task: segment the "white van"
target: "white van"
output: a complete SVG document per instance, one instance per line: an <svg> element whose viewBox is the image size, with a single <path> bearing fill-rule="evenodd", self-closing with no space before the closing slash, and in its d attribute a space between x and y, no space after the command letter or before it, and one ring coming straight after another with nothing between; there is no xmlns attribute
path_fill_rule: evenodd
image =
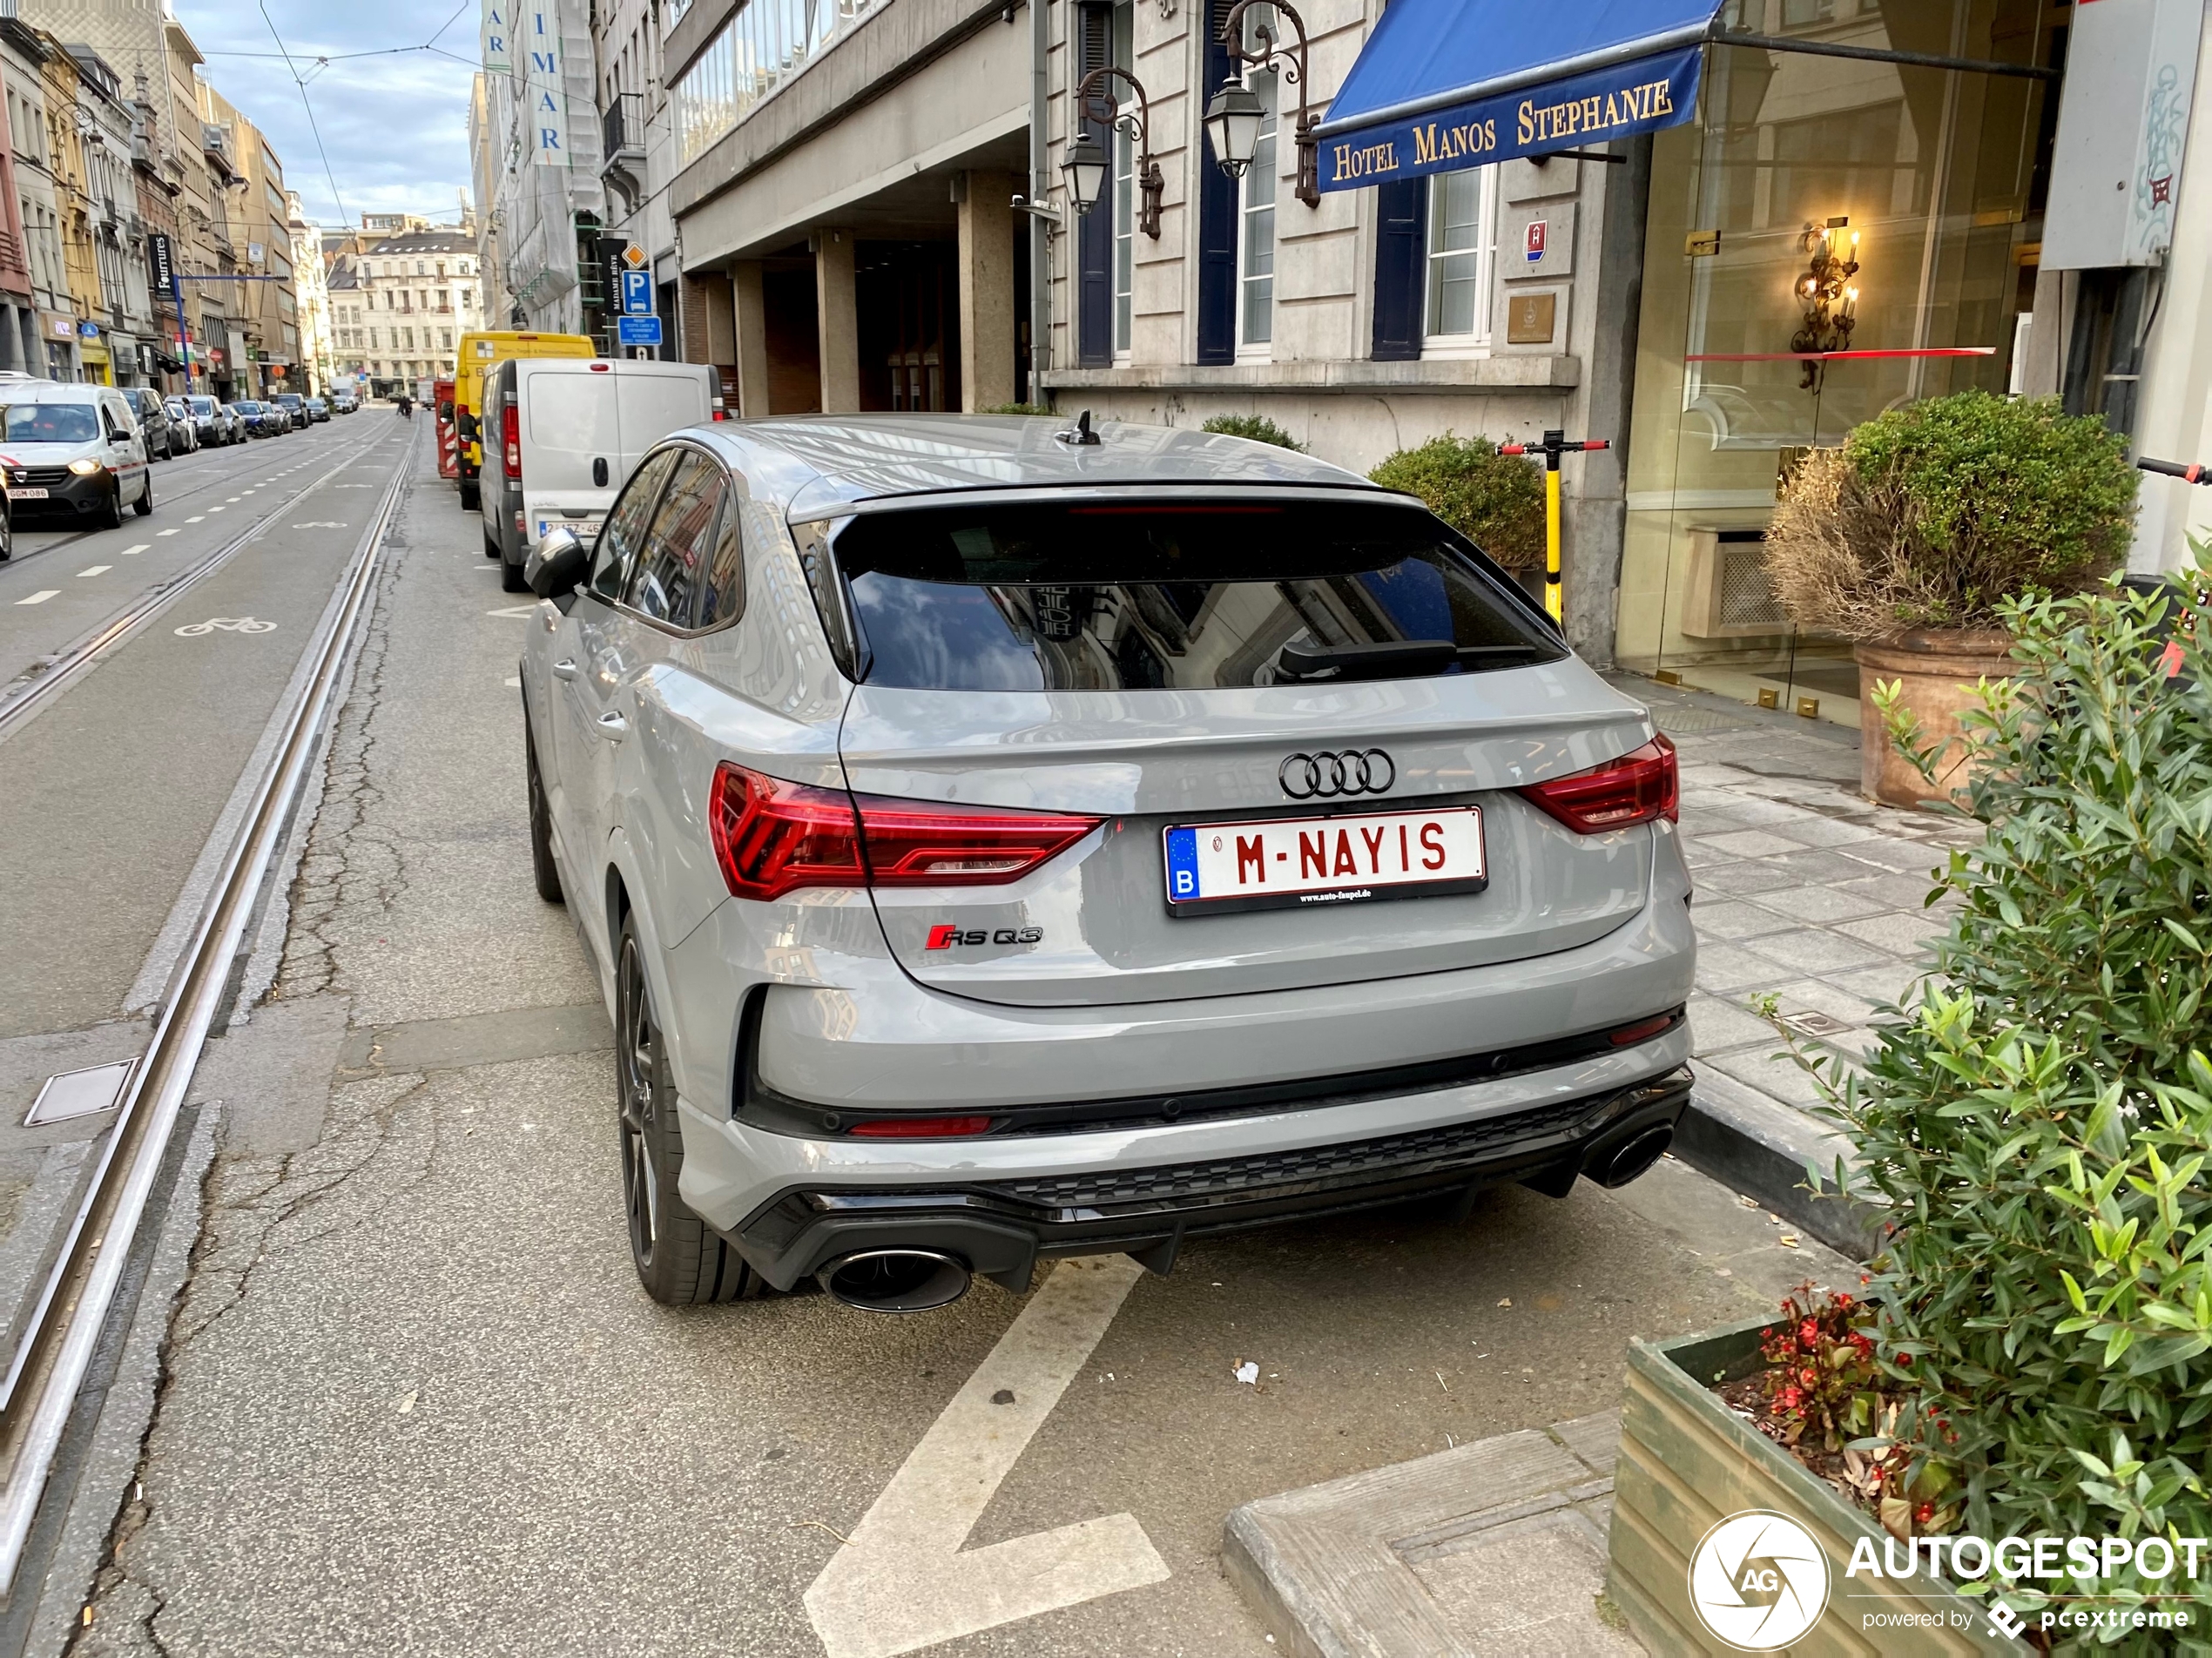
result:
<svg viewBox="0 0 2212 1658"><path fill-rule="evenodd" d="M123 392L105 387L11 378L0 385L0 468L3 468L10 517L37 513L90 519L97 526L120 527L126 504L144 516L153 512L154 500L145 439L132 403Z"/></svg>
<svg viewBox="0 0 2212 1658"><path fill-rule="evenodd" d="M487 390L481 497L488 552L502 558L509 590L521 589L521 568L530 549L555 528L568 528L589 545L621 487L649 449L671 432L721 417L715 369L705 365L632 360L546 358L516 360L501 365Z"/></svg>

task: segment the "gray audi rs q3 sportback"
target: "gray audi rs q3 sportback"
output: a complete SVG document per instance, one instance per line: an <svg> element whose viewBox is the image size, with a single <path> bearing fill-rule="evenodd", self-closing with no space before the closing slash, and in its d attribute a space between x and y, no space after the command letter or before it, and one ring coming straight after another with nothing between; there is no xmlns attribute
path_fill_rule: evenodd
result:
<svg viewBox="0 0 2212 1658"><path fill-rule="evenodd" d="M642 460L589 548L557 529L532 551L523 684L529 821L539 891L571 907L615 1015L620 1144L631 1248L645 1289L668 1304L731 1299L815 1280L853 1305L912 1311L952 1300L977 1273L1022 1289L1042 1257L1121 1251L1164 1272L1184 1238L1515 1181L1563 1197L1579 1176L1617 1186L1657 1159L1687 1104L1693 950L1672 747L1641 708L1583 666L1514 582L1418 502L1306 456L1220 435L1056 419L855 414L712 424L675 434Z"/></svg>

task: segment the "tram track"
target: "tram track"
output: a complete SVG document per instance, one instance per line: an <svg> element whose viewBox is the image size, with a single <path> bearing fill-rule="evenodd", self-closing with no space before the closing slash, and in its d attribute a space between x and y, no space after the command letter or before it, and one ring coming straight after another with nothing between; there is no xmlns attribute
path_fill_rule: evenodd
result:
<svg viewBox="0 0 2212 1658"><path fill-rule="evenodd" d="M127 1081L86 1188L0 1381L0 1594L16 1596L17 1575L81 1389L125 1278L127 1262L168 1151L204 1046L233 991L233 971L280 851L289 819L311 775L353 648L371 605L386 540L405 489L415 444L409 441L337 590L337 599L277 728L280 733L167 986L149 1044ZM271 519L364 453L364 449L275 507L238 537L97 633L98 649L76 657L67 674L77 674L158 608L258 536ZM0 735L25 706L12 701L0 711Z"/></svg>

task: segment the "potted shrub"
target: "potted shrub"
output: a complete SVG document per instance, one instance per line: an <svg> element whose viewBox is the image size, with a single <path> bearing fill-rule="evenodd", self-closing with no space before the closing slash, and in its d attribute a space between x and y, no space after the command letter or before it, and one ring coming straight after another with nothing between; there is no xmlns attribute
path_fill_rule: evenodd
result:
<svg viewBox="0 0 2212 1658"><path fill-rule="evenodd" d="M1419 497L1440 517L1501 566L1516 571L1541 568L1545 559L1544 488L1541 471L1521 458L1499 455L1494 443L1483 437L1460 438L1447 433L1413 448L1399 450L1387 457L1368 475L1378 484Z"/></svg>
<svg viewBox="0 0 2212 1658"><path fill-rule="evenodd" d="M1852 429L1841 448L1811 451L1792 475L1767 535L1765 563L1779 603L1797 623L1854 641L1864 682L1893 684L1924 731L1946 752L1936 778L1952 786L1961 751L1959 721L1979 680L2006 673L2011 640L2000 613L2006 601L2031 594L2076 592L2114 569L2126 554L2137 486L2120 436L2096 417L2067 417L2054 400L2012 400L1968 392L1892 409ZM1862 790L1892 805L1918 806L1926 793L1918 772L1890 743L1878 721L1862 722Z"/></svg>
<svg viewBox="0 0 2212 1658"><path fill-rule="evenodd" d="M2151 1552L2160 1540L2212 1538L2212 656L2195 619L2212 612L2212 571L2198 568L2158 595L2115 590L2013 600L1994 612L2013 644L2013 677L1982 686L1964 720L1967 812L1988 827L1981 846L1953 853L1941 885L1960 900L1939 953L1941 978L1878 1031L1860 1075L1831 1061L1811 1064L1856 1160L1827 1176L1884 1209L1883 1248L1863 1289L1887 1410L1860 1450L1889 1449L1911 1506L1878 1515L1892 1530L1973 1536L2141 1540L2144 1550L2091 1576L1961 1583L1968 1594L1995 1590L2029 1622L2089 1607L2189 1621L2188 1630L2109 1626L2058 1642L2129 1653L2201 1648L2212 1618L2212 1559L2191 1575ZM1804 1467L1775 1469L1778 1446L1687 1397L1704 1376L1762 1362L1742 1326L1632 1354L1618 1503L1639 1517L1615 1527L1615 1596L1632 1615L1640 1537L1672 1547L1703 1511L1683 1493L1719 1492L1702 1502L1757 1506L1779 1485L1818 1510ZM1873 697L1893 745L1931 785L1956 758L1922 731L1898 692Z"/></svg>

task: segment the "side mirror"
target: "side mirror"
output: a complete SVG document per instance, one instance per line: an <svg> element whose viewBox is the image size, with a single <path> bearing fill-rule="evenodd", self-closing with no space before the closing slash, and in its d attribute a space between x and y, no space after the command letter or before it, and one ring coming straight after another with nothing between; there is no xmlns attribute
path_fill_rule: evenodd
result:
<svg viewBox="0 0 2212 1658"><path fill-rule="evenodd" d="M528 556L523 576L529 589L543 599L556 599L573 591L586 576L590 553L571 530L563 528L550 531Z"/></svg>
<svg viewBox="0 0 2212 1658"><path fill-rule="evenodd" d="M463 410L455 419L456 433L462 441L475 441L479 435L479 421L475 414Z"/></svg>

